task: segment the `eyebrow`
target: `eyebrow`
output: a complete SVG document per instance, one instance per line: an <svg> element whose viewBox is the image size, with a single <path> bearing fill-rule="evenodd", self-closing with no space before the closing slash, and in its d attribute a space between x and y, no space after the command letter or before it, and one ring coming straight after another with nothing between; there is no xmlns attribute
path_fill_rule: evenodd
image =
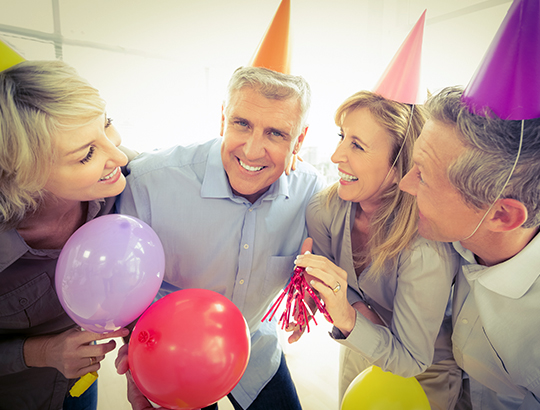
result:
<svg viewBox="0 0 540 410"><path fill-rule="evenodd" d="M291 139L291 135L287 132L281 129L274 127L270 127L265 129L266 132L276 132L283 135L285 137L289 139ZM229 117L229 121L243 121L252 126L252 123L248 120L242 117L238 116L231 116L233 117Z"/></svg>
<svg viewBox="0 0 540 410"><path fill-rule="evenodd" d="M93 140L92 142L91 142L73 150L67 153L66 156L70 156L75 154L86 149L91 146L94 142Z"/></svg>

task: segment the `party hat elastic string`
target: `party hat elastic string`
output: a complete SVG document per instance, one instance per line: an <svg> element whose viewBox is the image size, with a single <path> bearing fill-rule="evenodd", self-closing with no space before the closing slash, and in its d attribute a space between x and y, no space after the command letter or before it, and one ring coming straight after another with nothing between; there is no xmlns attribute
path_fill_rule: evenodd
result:
<svg viewBox="0 0 540 410"><path fill-rule="evenodd" d="M493 202L487 210L482 218L476 227L470 235L465 238L459 241L463 241L467 240L473 236L477 231L497 201L499 200L507 186L516 168L521 153L523 140L524 126L524 119L521 122L521 131L519 145L517 155L512 168L509 174L507 179L499 193Z"/></svg>
<svg viewBox="0 0 540 410"><path fill-rule="evenodd" d="M411 110L410 114L407 128L405 136L402 144L399 151L388 172L386 176L381 184L379 188L382 187L388 178L399 158L407 140L409 133L412 121L414 110L415 105L414 104L411 106Z"/></svg>

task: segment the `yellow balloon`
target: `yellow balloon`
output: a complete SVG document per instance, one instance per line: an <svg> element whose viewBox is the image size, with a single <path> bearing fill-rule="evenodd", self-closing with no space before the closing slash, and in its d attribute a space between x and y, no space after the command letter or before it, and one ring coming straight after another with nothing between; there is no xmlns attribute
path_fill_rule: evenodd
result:
<svg viewBox="0 0 540 410"><path fill-rule="evenodd" d="M380 368L375 366L371 366L358 375L351 383L346 392L342 403L341 410L430 410L430 405L425 393L418 381L414 378L406 378L384 371Z"/></svg>

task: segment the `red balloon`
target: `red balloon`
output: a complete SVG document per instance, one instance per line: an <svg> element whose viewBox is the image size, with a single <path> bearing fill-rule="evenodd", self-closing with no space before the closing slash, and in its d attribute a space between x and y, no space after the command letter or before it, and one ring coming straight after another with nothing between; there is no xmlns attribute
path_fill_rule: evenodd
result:
<svg viewBox="0 0 540 410"><path fill-rule="evenodd" d="M187 289L174 292L152 304L137 322L131 337L129 351L129 365L135 382L143 394L150 400L163 407L174 409L191 409L205 407L216 402L228 394L240 380L247 366L250 352L250 338L248 326L241 312L230 300L215 292L203 289Z"/></svg>

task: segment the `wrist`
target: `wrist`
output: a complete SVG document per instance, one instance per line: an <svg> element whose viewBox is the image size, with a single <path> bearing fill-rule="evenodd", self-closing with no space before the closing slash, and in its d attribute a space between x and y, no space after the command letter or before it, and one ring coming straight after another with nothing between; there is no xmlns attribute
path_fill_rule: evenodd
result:
<svg viewBox="0 0 540 410"><path fill-rule="evenodd" d="M26 339L23 345L23 356L25 363L27 367L47 367L46 358L46 351L48 342L51 337L45 336L37 336Z"/></svg>
<svg viewBox="0 0 540 410"><path fill-rule="evenodd" d="M348 337L354 328L356 321L356 311L351 305L347 305L348 307L346 313L343 318L343 319L340 323L335 325L342 333L346 337Z"/></svg>

